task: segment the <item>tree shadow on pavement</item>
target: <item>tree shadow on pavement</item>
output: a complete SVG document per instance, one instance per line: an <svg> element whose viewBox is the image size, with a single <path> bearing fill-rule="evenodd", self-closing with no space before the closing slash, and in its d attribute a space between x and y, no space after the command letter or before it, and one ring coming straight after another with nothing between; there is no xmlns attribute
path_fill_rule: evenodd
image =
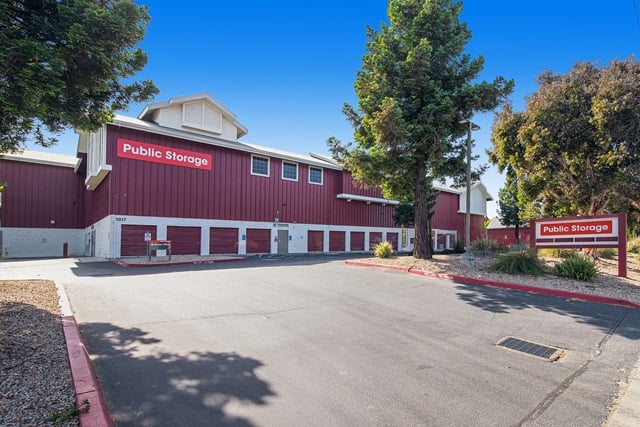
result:
<svg viewBox="0 0 640 427"><path fill-rule="evenodd" d="M471 305L490 312L499 314L508 313L516 310L535 309L571 317L582 323L593 325L608 333L612 333L636 340L640 339L640 310L632 308L565 298L487 286L456 282L457 295L459 299Z"/></svg>
<svg viewBox="0 0 640 427"><path fill-rule="evenodd" d="M267 404L267 397L275 396L268 383L258 377L255 371L263 365L260 361L233 353L193 352L182 354L174 354L152 350L161 341L151 337L139 328L123 328L107 323L90 323L81 326L83 338L90 353L113 420L117 425L190 426L253 426L249 420L225 412L225 406L234 400L244 406Z"/></svg>

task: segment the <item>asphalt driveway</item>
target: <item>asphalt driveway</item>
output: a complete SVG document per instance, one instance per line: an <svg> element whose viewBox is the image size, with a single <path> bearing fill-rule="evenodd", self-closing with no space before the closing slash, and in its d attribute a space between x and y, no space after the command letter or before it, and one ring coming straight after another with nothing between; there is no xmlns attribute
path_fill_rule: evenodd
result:
<svg viewBox="0 0 640 427"><path fill-rule="evenodd" d="M116 425L236 425L240 426L413 425L546 425L601 426L637 361L640 332L640 310L454 283L392 271L345 266L343 260L324 256L315 258L257 259L241 263L186 267L124 268L108 263L83 263L56 272L66 288ZM497 341L509 336L563 349L565 354L557 363L496 346Z"/></svg>

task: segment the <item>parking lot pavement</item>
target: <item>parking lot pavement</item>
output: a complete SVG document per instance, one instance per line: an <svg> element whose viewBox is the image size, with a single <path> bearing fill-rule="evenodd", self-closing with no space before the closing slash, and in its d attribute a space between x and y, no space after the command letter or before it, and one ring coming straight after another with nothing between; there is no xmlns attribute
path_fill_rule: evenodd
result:
<svg viewBox="0 0 640 427"><path fill-rule="evenodd" d="M461 284L381 270L350 267L326 257L295 260L256 260L225 265L148 269L123 268L110 264L78 264L56 273L68 292L114 420L119 425L393 425L601 425L618 399L622 384L628 381L638 357L640 310ZM554 362L495 345L507 336L562 349L562 358Z"/></svg>

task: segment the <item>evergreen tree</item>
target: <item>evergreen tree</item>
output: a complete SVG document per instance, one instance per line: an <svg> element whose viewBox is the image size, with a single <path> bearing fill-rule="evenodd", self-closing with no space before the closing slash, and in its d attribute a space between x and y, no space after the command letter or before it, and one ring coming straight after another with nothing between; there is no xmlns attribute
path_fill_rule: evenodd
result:
<svg viewBox="0 0 640 427"><path fill-rule="evenodd" d="M389 24L383 24L379 32L368 27L366 49L361 70L356 75L355 88L358 99L358 109L346 104L342 110L354 128L355 145L344 145L333 137L327 141L334 156L358 180L370 185L381 186L384 196L413 204L415 211L414 257L427 259L432 257L431 236L431 220L437 192L433 188L433 182L449 177L459 178L465 175L466 126L459 121L473 117L473 112L493 110L512 91L513 83L499 76L491 83L477 81L477 76L483 68L484 60L482 56L474 58L463 52L472 35L466 24L459 21L462 3L450 0L390 0L388 8Z"/></svg>
<svg viewBox="0 0 640 427"><path fill-rule="evenodd" d="M146 53L134 46L143 39L150 18L146 6L138 6L131 0L14 0L0 2L0 152L13 151L21 148L28 139L33 138L36 143L45 146L55 143L55 138L45 136L45 131L56 135L69 126L86 131L93 131L111 120L115 111L123 109L132 101L141 102L149 100L159 91L151 81L122 83L120 79L128 79L143 68L147 60Z"/></svg>

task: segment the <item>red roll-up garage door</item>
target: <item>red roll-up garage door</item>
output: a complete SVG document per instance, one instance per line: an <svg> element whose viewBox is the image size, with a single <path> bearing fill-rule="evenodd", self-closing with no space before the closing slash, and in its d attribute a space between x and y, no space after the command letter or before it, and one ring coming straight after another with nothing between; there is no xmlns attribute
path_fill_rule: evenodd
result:
<svg viewBox="0 0 640 427"><path fill-rule="evenodd" d="M201 251L200 243L201 241L201 227L169 226L168 226L167 229L167 240L171 240L171 251L172 255L200 255Z"/></svg>
<svg viewBox="0 0 640 427"><path fill-rule="evenodd" d="M121 256L147 256L147 244L144 238L146 232L151 232L151 239L156 239L156 226L142 225L122 225L121 232L121 241L120 248Z"/></svg>
<svg viewBox="0 0 640 427"><path fill-rule="evenodd" d="M210 230L210 254L238 254L238 228L226 228L212 227Z"/></svg>
<svg viewBox="0 0 640 427"><path fill-rule="evenodd" d="M390 242L392 244L393 250L398 250L398 233L387 233L387 235L386 240Z"/></svg>
<svg viewBox="0 0 640 427"><path fill-rule="evenodd" d="M371 232L369 233L370 239L370 250L374 250L375 246L382 241L382 232Z"/></svg>
<svg viewBox="0 0 640 427"><path fill-rule="evenodd" d="M323 248L324 232L322 231L318 231L308 230L308 252L323 252Z"/></svg>
<svg viewBox="0 0 640 427"><path fill-rule="evenodd" d="M329 240L330 251L345 251L345 231L330 231Z"/></svg>
<svg viewBox="0 0 640 427"><path fill-rule="evenodd" d="M270 253L270 243L271 229L246 229L246 239L247 253Z"/></svg>
<svg viewBox="0 0 640 427"><path fill-rule="evenodd" d="M351 251L364 251L365 247L365 233L363 232L351 232L350 235L350 247Z"/></svg>

